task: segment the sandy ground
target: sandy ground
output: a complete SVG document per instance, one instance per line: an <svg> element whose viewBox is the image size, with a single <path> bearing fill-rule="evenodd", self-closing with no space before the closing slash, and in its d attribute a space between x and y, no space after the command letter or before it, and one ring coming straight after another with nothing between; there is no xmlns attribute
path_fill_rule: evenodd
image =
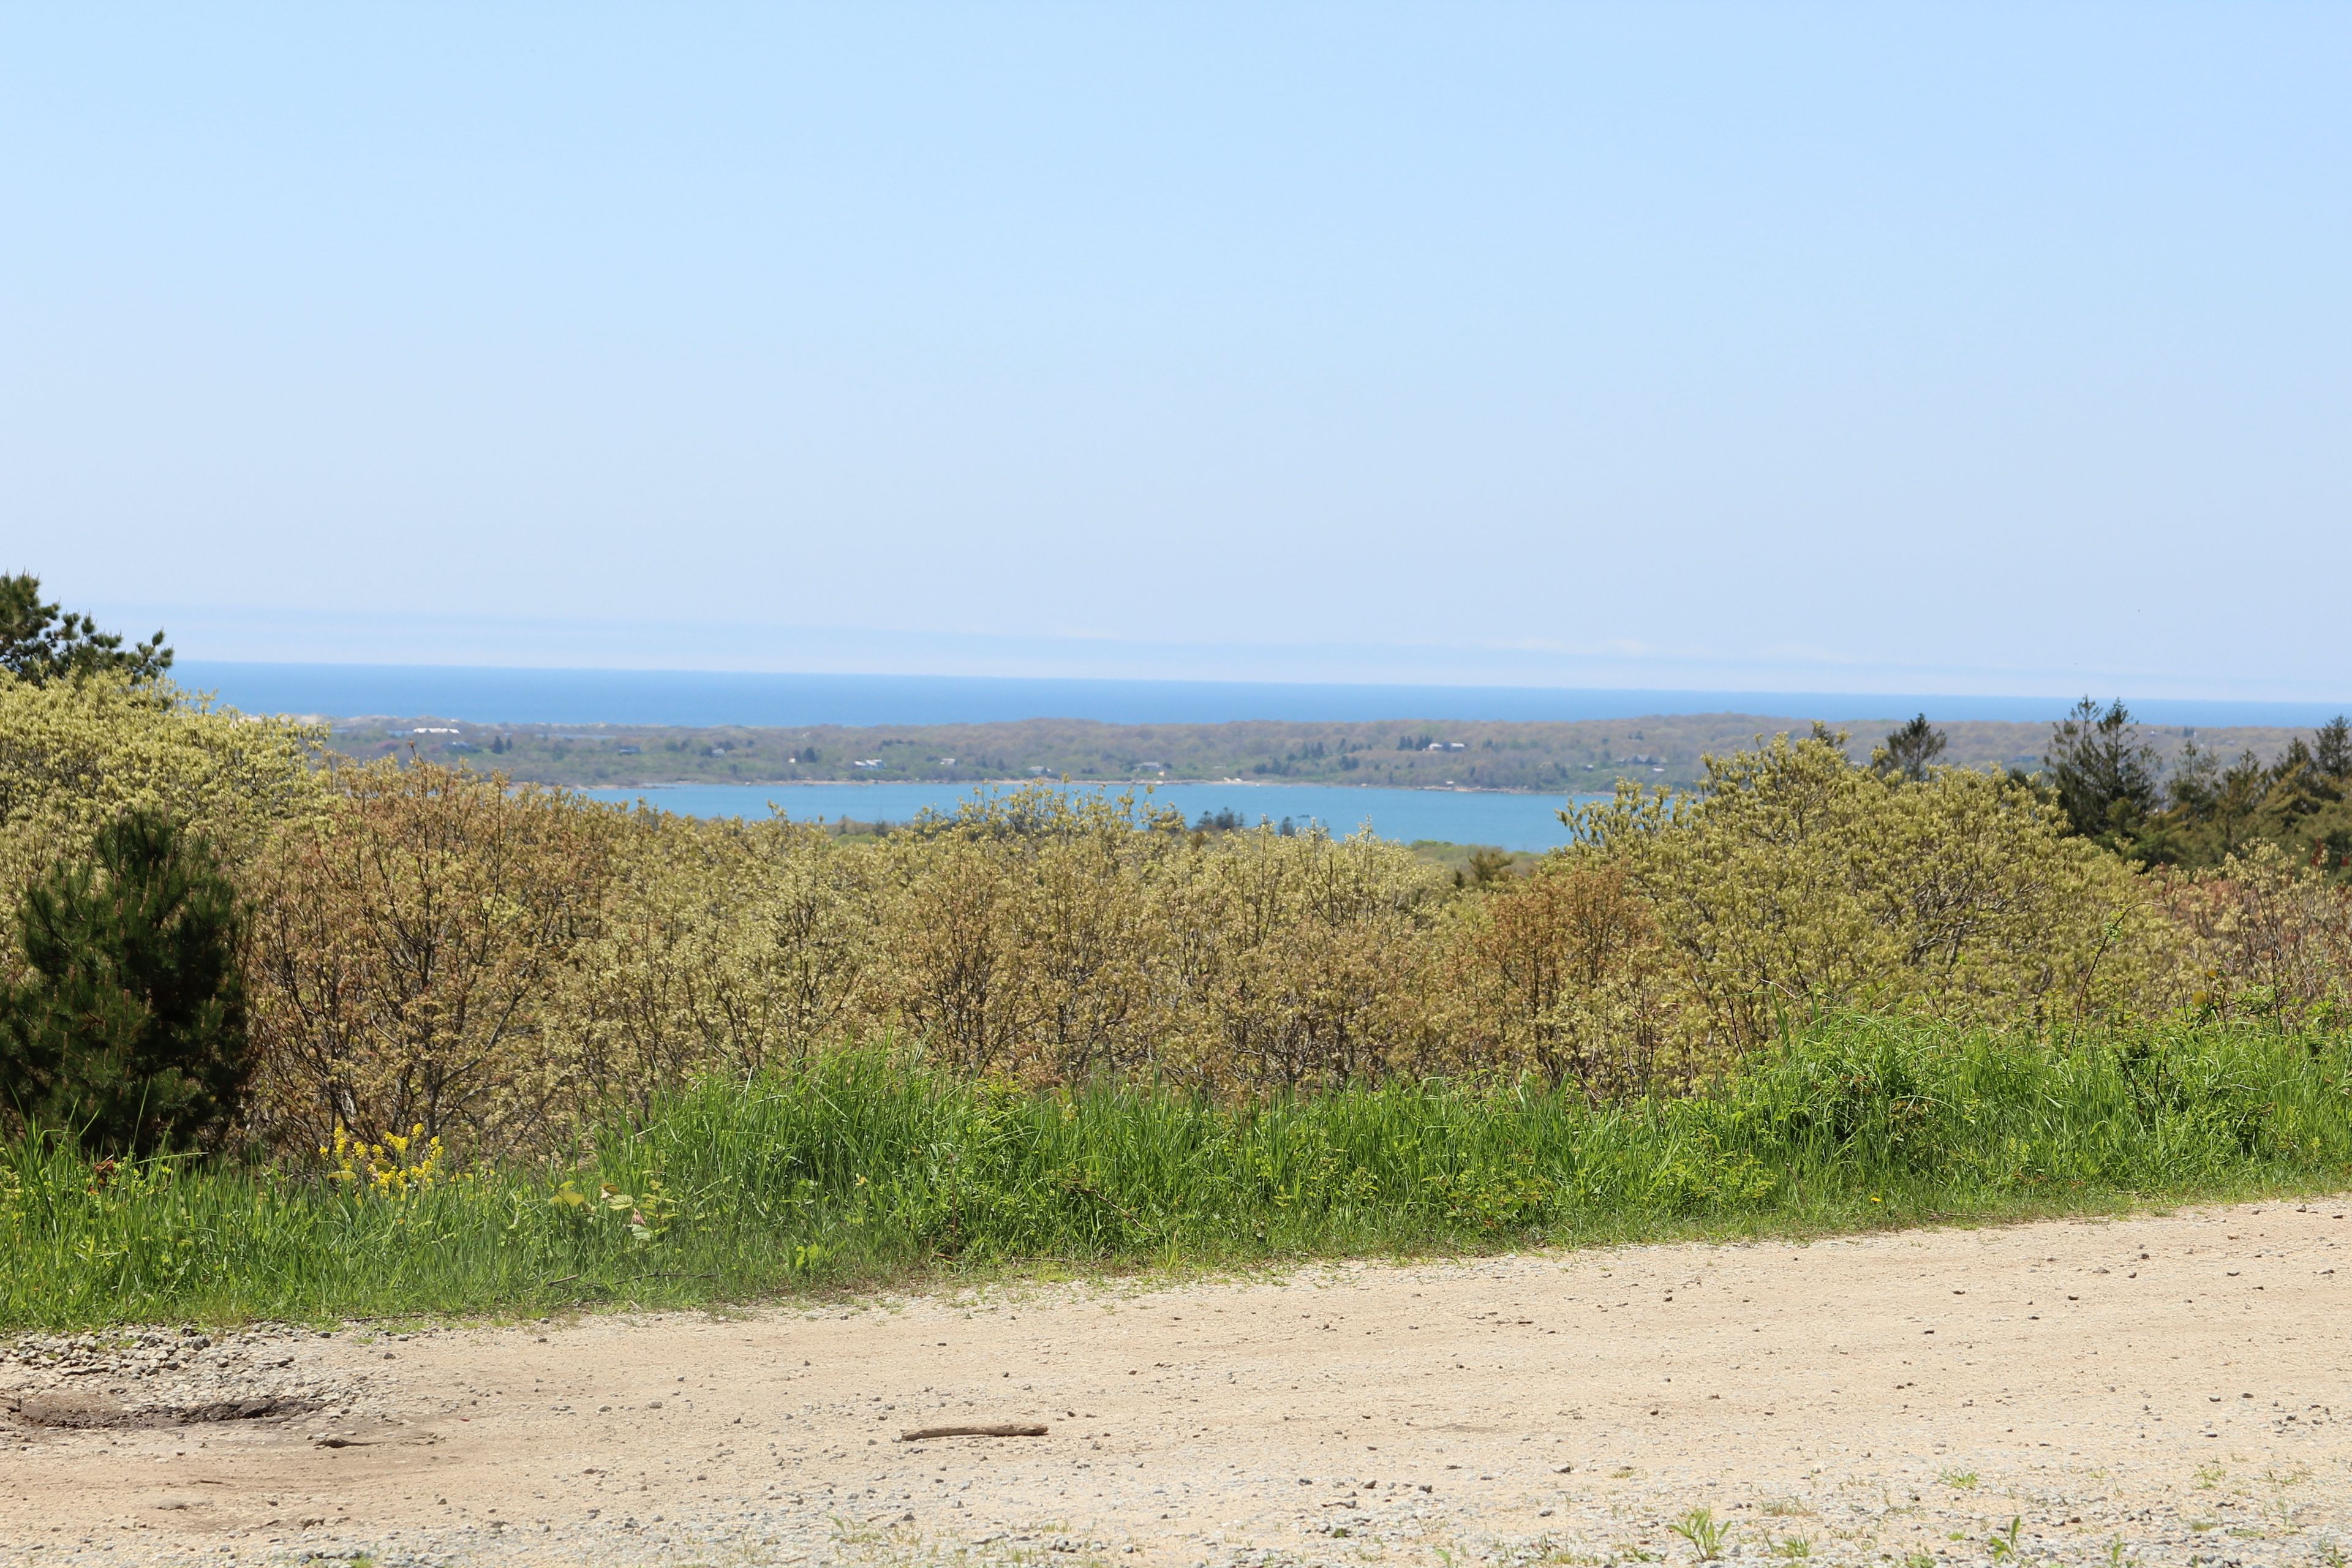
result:
<svg viewBox="0 0 2352 1568"><path fill-rule="evenodd" d="M635 1317L415 1333L263 1331L215 1342L162 1333L123 1346L28 1342L1 1371L0 1562L730 1563L907 1562L1178 1563L1696 1561L1675 1521L1707 1509L1730 1560L2328 1563L2352 1539L2352 1205L2337 1201L1790 1245L1675 1246L1310 1269L1286 1278L1160 1287L1045 1287L834 1310ZM897 1441L903 1429L949 1421L1044 1421L1045 1437ZM236 1399L261 1412L218 1419Z"/></svg>

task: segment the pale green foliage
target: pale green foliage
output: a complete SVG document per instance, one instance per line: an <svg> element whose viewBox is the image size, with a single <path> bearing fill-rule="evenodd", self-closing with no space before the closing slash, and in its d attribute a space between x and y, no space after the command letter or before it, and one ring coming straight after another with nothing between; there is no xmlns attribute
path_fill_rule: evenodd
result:
<svg viewBox="0 0 2352 1568"><path fill-rule="evenodd" d="M1685 998L1666 955L1651 904L1633 889L1622 862L1571 854L1549 858L1530 875L1496 885L1485 897L1458 900L1449 912L1444 971L1426 999L1431 1027L1449 1043L1449 1065L1455 1069L1534 1073L1553 1083L1572 1082L1602 1098L1618 1097L1688 1081L1699 1068L1679 1021Z"/></svg>
<svg viewBox="0 0 2352 1568"><path fill-rule="evenodd" d="M252 1024L262 1063L255 1086L257 1131L286 1146L325 1146L341 1126L366 1141L409 1127L474 1148L562 1141L577 1117L582 1089L577 1036L562 1005L569 976L604 926L620 813L558 793L457 770L386 763L332 770L328 809L283 831L250 875Z"/></svg>
<svg viewBox="0 0 2352 1568"><path fill-rule="evenodd" d="M1288 837L1261 828L1237 834L1177 859L1160 918L1171 940L1161 978L1186 1004L1167 1065L1207 1084L1281 1085L1323 1084L1413 1068L1429 1042L1425 1005L1435 954L1428 936L1446 897L1447 878L1402 848L1363 832L1340 840L1315 835Z"/></svg>
<svg viewBox="0 0 2352 1568"><path fill-rule="evenodd" d="M2166 963L2165 931L2145 886L2115 857L2062 832L2058 814L2031 792L1990 773L1940 768L1917 784L1850 765L1840 737L1821 731L1798 742L1782 735L1757 751L1707 760L1707 783L1697 795L1658 795L1622 787L1613 801L1564 814L1584 841L1576 853L1620 865L1654 910L1670 962L1708 1039L1717 1049L1742 1050L1770 1037L1785 1017L1841 1006L1916 1009L1945 1017L2036 1025L2107 1016L2141 1003Z"/></svg>
<svg viewBox="0 0 2352 1568"><path fill-rule="evenodd" d="M1073 801L1055 791L1034 789L966 806L953 817L894 839L877 850L882 952L890 1009L937 1058L960 1068L1049 1079L1101 1066L1130 1065L1152 1046L1152 969L1167 954L1148 952L1169 882L1172 834L1135 831L1126 814L1097 796Z"/></svg>
<svg viewBox="0 0 2352 1568"><path fill-rule="evenodd" d="M276 827L320 810L325 793L310 763L322 737L318 730L288 721L248 717L159 682L134 684L122 675L98 673L38 683L0 674L0 908L13 911L20 891L52 864L85 854L100 827L135 809L185 823L217 847L234 874L253 857ZM0 963L14 971L20 963L12 932Z"/></svg>
<svg viewBox="0 0 2352 1568"><path fill-rule="evenodd" d="M712 1073L743 1079L846 1041L891 1037L958 1071L1045 1086L1106 1072L1160 1075L1210 1089L1339 1083L1439 1063L1432 997L1442 971L1434 925L1449 891L1444 876L1402 847L1365 836L1340 841L1257 830L1206 837L1125 804L1036 788L978 804L877 844L851 845L788 821L717 822L594 807L556 793L433 766L339 768L331 811L283 838L257 877L253 967L271 1135L298 1147L326 1142L339 1121L366 1134L417 1121L474 1147L553 1143L610 1108L642 1115L660 1093Z"/></svg>
<svg viewBox="0 0 2352 1568"><path fill-rule="evenodd" d="M2202 1015L2219 1017L2267 1017L2287 1027L2324 1026L2341 1022L2352 1010L2352 889L2332 880L2313 864L2291 860L2276 845L2261 842L2242 856L2229 855L2219 870L2189 877L2170 876L2159 884L2167 910L2187 942L2188 1004Z"/></svg>
<svg viewBox="0 0 2352 1568"><path fill-rule="evenodd" d="M642 1108L657 1089L710 1071L742 1077L863 1033L871 1023L874 921L871 856L842 852L821 832L783 821L704 820L643 812L629 815L612 842L611 898L603 922L564 974L561 1005L579 1079L599 1098Z"/></svg>
<svg viewBox="0 0 2352 1568"><path fill-rule="evenodd" d="M1257 829L1204 837L1128 803L1033 790L980 804L879 849L885 879L879 910L891 1011L941 1059L965 1068L1061 1082L1101 1069L1163 1073L1209 1085L1327 1083L1379 1071L1412 1043L1408 1017L1425 968L1423 940L1443 900L1446 879L1402 848L1363 834L1341 840Z"/></svg>

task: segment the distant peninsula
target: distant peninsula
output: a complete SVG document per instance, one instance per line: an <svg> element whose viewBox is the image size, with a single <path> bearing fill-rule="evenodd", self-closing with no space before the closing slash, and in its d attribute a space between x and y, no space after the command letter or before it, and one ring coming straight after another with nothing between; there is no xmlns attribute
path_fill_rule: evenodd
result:
<svg viewBox="0 0 2352 1568"><path fill-rule="evenodd" d="M877 782L986 783L1043 778L1113 782L1247 780L1252 782L1505 790L1555 794L1606 791L1621 777L1646 784L1688 785L1702 776L1701 756L1749 746L1759 735L1808 731L1811 721L1799 716L1721 713L1571 721L1247 722L1124 725L1069 720L914 726L713 727L483 724L425 716L337 720L331 747L353 760L407 752L504 773L518 780L574 786ZM2035 767L2051 735L2046 723L1956 721L1940 725L1950 740L1943 761L1967 766ZM2272 759L2303 731L2282 727L2147 727L2142 733L2168 757L2191 738L2204 750ZM1905 715L1844 726L1858 760Z"/></svg>

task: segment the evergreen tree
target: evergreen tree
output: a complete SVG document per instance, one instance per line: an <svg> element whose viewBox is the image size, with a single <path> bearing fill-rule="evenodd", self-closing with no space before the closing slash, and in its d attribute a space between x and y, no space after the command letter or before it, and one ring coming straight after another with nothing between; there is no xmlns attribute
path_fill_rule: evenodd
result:
<svg viewBox="0 0 2352 1568"><path fill-rule="evenodd" d="M92 1152L133 1153L215 1142L237 1113L247 1072L247 1015L238 952L240 919L234 893L209 846L159 813L132 812L101 828L89 860L60 863L22 896L18 925L31 978L0 994L0 1090L18 1120L68 1130Z"/></svg>
<svg viewBox="0 0 2352 1568"><path fill-rule="evenodd" d="M62 612L58 604L40 601L38 578L28 574L0 574L0 669L36 685L71 675L105 671L127 673L135 682L156 679L169 668L173 658L160 628L151 640L125 648L120 634L99 632L90 616Z"/></svg>
<svg viewBox="0 0 2352 1568"><path fill-rule="evenodd" d="M2134 836L2158 804L2158 758L2154 747L2144 742L2124 702L2118 698L2103 711L2094 700L2085 696L2065 720L2055 726L2044 764L2060 804L2074 831L2120 846Z"/></svg>
<svg viewBox="0 0 2352 1568"><path fill-rule="evenodd" d="M1926 782L1930 768L1948 747L1948 736L1931 725L1923 713L1888 733L1884 743L1874 751L1872 765L1880 773L1911 782Z"/></svg>
<svg viewBox="0 0 2352 1568"><path fill-rule="evenodd" d="M2352 782L2352 721L2340 713L2317 731L2313 752L2315 766L2319 772L2339 784Z"/></svg>

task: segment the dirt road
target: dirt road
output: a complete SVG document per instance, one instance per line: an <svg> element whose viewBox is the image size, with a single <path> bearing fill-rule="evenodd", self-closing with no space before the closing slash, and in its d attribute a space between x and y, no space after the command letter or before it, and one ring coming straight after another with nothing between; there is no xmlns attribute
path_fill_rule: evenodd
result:
<svg viewBox="0 0 2352 1568"><path fill-rule="evenodd" d="M29 1344L0 1373L0 1560L14 1563L296 1562L583 1563L1085 1561L1135 1563L1695 1561L1697 1550L1671 1526L1701 1508L1723 1531L1726 1556L1843 1563L1995 1560L2000 1533L2021 1561L2309 1563L2352 1542L2352 1205L2341 1201L1791 1245L1678 1246L1309 1270L1282 1279L1160 1287L1055 1287L834 1310L622 1318L413 1334L158 1335L131 1348ZM909 1427L1044 1422L1045 1436L896 1441Z"/></svg>

